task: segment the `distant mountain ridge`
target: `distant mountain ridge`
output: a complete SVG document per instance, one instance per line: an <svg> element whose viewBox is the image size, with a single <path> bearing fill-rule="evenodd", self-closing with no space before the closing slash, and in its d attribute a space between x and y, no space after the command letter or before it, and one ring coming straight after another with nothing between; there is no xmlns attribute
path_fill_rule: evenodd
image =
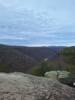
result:
<svg viewBox="0 0 75 100"><path fill-rule="evenodd" d="M57 57L58 52L59 52L65 47L22 47L16 46L18 47L14 47L14 48L23 53L29 56L34 58L35 59L39 61L45 59L43 58L48 58L50 60L55 59L56 55Z"/></svg>
<svg viewBox="0 0 75 100"><path fill-rule="evenodd" d="M58 53L65 47L33 47L19 46L12 46L4 45L0 45L0 65L1 65L0 67L3 66L2 69L1 71L5 70L3 68L6 68L6 66L10 67L7 69L10 69L5 71L9 72L18 71L24 72L27 72L38 64L38 63L46 58L48 58L51 62L51 60L55 60L59 58L58 55Z"/></svg>

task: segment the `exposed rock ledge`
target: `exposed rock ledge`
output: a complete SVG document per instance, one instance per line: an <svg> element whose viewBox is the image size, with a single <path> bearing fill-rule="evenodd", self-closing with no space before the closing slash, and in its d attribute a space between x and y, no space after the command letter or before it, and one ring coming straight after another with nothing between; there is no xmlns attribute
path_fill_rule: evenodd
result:
<svg viewBox="0 0 75 100"><path fill-rule="evenodd" d="M29 75L20 73L16 73L8 74L1 73L0 76L0 100L75 100L75 89L72 88L65 85L60 84L58 81L51 80L46 78L42 78Z"/></svg>

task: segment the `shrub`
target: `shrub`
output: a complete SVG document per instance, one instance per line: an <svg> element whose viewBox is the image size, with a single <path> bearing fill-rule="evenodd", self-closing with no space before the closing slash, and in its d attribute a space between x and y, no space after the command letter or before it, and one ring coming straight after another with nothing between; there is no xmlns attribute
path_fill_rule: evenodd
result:
<svg viewBox="0 0 75 100"><path fill-rule="evenodd" d="M38 68L33 69L32 74L38 76L44 76L45 72L49 71L50 69L49 65L48 67L48 62L47 61L43 61Z"/></svg>

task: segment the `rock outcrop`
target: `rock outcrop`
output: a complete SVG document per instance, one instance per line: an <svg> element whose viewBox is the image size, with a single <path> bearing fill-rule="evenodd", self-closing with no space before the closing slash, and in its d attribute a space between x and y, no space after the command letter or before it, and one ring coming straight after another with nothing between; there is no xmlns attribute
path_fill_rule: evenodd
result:
<svg viewBox="0 0 75 100"><path fill-rule="evenodd" d="M64 71L56 70L58 71L50 71L45 73L45 77L56 80L59 79L64 78L68 78L70 74L70 72L66 71L62 70Z"/></svg>
<svg viewBox="0 0 75 100"><path fill-rule="evenodd" d="M75 100L75 89L67 86L65 85L63 85L57 81L51 80L47 78L38 77L30 75L19 73L14 73L8 74L0 73L0 100Z"/></svg>

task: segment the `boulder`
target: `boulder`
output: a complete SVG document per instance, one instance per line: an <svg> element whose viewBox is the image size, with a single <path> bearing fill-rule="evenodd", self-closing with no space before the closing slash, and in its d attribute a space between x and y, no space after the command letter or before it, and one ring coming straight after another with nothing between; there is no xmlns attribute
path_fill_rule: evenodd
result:
<svg viewBox="0 0 75 100"><path fill-rule="evenodd" d="M0 73L0 100L75 100L75 89L68 86L64 85L60 83L56 80L55 81L47 78L39 77L34 76L20 73L9 73L11 74Z"/></svg>
<svg viewBox="0 0 75 100"><path fill-rule="evenodd" d="M50 71L45 73L45 77L50 78L56 80L61 78L65 78L69 77L70 73L71 72L65 71L61 71L57 70L59 71Z"/></svg>

